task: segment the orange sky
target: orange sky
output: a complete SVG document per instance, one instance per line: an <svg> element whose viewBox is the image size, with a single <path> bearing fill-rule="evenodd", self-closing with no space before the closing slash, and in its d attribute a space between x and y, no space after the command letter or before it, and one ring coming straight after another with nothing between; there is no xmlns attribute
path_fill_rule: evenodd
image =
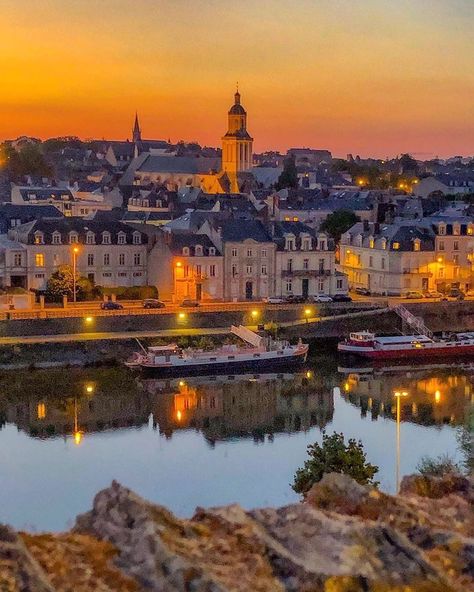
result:
<svg viewBox="0 0 474 592"><path fill-rule="evenodd" d="M0 0L0 140L24 134L45 137L68 134L84 137L126 139L130 134L134 111L138 109L145 138L198 140L201 144L218 145L226 127L226 114L238 79L243 103L249 113L249 130L255 139L255 151L302 146L329 149L336 155L352 154L386 156L408 151L424 157L474 153L474 0L159 0Z"/></svg>

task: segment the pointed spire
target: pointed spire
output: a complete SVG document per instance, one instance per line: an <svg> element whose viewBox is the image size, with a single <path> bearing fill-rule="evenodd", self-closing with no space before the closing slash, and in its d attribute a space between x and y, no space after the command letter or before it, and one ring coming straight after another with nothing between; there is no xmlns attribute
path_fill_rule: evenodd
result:
<svg viewBox="0 0 474 592"><path fill-rule="evenodd" d="M132 141L137 142L141 141L141 131L139 123L138 114L136 110L134 126L132 132Z"/></svg>
<svg viewBox="0 0 474 592"><path fill-rule="evenodd" d="M236 92L234 96L235 98L235 104L240 104L240 100L239 85L237 81L236 86Z"/></svg>

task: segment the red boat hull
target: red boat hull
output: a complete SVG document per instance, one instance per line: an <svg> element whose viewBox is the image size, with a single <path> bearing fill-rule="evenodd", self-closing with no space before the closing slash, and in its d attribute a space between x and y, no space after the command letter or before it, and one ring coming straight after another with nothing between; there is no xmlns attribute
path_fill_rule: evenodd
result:
<svg viewBox="0 0 474 592"><path fill-rule="evenodd" d="M423 348L404 349L394 350L382 350L362 351L358 352L353 349L350 351L339 350L343 353L350 355L354 355L372 359L416 359L458 357L470 356L474 358L474 345L457 345L453 346L431 348L427 347Z"/></svg>

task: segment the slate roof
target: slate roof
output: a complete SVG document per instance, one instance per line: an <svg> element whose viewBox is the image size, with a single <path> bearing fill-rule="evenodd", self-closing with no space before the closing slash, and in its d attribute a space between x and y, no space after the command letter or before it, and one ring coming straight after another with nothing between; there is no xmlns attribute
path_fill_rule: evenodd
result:
<svg viewBox="0 0 474 592"><path fill-rule="evenodd" d="M57 220L45 219L37 220L14 228L13 231L20 233L27 231L28 235L27 244L34 244L34 233L38 231L43 232L45 244L50 244L52 241L52 233L59 232L62 238L62 244L69 244L69 233L73 231L77 232L79 239L79 243L85 244L85 238L88 231L93 231L96 235L96 243L100 245L102 232L108 231L111 235L111 244L117 244L117 238L119 233L125 233L126 237L126 243L130 245L133 241L133 235L135 231L129 226L119 221L111 219L107 221L94 219L90 220L86 220L76 217L66 217ZM146 244L147 238L145 234L140 233L142 237L142 244Z"/></svg>
<svg viewBox="0 0 474 592"><path fill-rule="evenodd" d="M0 206L0 234L5 233L12 227L11 220L19 220L21 225L29 222L34 221L40 218L48 218L59 219L64 218L63 214L53 205L20 205L6 204Z"/></svg>
<svg viewBox="0 0 474 592"><path fill-rule="evenodd" d="M284 250L285 242L285 235L292 234L296 237L296 246L299 250L302 240L302 235L309 235L314 241L318 234L327 234L325 233L318 233L311 227L301 222L284 221L282 222L276 222L272 224L273 232L273 240L277 245L278 250ZM334 250L334 241L328 237L328 250Z"/></svg>
<svg viewBox="0 0 474 592"><path fill-rule="evenodd" d="M249 220L244 223L240 220L231 219L225 222L222 227L222 240L225 242L240 242L247 239L251 239L257 242L272 242L272 239L268 231L260 221L253 220Z"/></svg>
<svg viewBox="0 0 474 592"><path fill-rule="evenodd" d="M168 156L164 156L148 155L144 161L136 170L142 173L170 173L207 174L211 171L219 170L221 166L221 158L215 158L190 157Z"/></svg>
<svg viewBox="0 0 474 592"><path fill-rule="evenodd" d="M387 240L388 250L405 251L413 251L413 240L420 239L420 251L430 251L434 250L435 242L435 234L432 227L425 222L415 222L407 220L392 224L378 224L374 223L366 224L360 222L351 227L348 233L354 238L361 234L362 238L362 246L369 246L369 237L373 237L375 240L384 238ZM394 243L400 244L398 249L393 248Z"/></svg>
<svg viewBox="0 0 474 592"><path fill-rule="evenodd" d="M68 201L75 201L75 200L70 190L56 187L45 187L25 186L21 186L18 188L23 201L39 201L43 200L45 201L53 199L53 200Z"/></svg>
<svg viewBox="0 0 474 592"><path fill-rule="evenodd" d="M169 246L170 250L177 255L182 255L184 246L185 247L189 248L191 256L195 256L195 249L198 245L202 246L204 255L209 255L209 248L214 247L216 255L221 255L220 251L208 236L204 234L193 234L189 233L187 234L173 234Z"/></svg>

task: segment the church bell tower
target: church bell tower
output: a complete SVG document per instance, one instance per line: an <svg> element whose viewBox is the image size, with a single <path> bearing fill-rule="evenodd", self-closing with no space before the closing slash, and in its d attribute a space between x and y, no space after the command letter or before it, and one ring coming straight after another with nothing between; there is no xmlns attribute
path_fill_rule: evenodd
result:
<svg viewBox="0 0 474 592"><path fill-rule="evenodd" d="M228 112L228 130L222 139L222 169L230 176L235 175L239 172L249 170L252 166L252 151L253 139L249 134L247 130L247 114L240 101L241 96L237 88L234 98L234 104Z"/></svg>

